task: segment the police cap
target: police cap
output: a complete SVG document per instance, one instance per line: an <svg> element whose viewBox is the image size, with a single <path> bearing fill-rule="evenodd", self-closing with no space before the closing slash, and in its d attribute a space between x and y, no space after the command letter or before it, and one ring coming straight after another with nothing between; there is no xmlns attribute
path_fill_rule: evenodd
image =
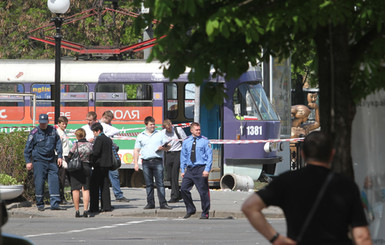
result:
<svg viewBox="0 0 385 245"><path fill-rule="evenodd" d="M48 120L48 115L46 114L40 114L39 117L39 123L48 123L49 119Z"/></svg>

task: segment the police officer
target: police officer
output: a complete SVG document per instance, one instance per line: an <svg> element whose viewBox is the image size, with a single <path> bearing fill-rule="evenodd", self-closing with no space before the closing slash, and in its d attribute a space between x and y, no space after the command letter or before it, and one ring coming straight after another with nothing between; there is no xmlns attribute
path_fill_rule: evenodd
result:
<svg viewBox="0 0 385 245"><path fill-rule="evenodd" d="M33 129L30 133L25 147L24 154L27 170L33 170L35 187L36 204L39 211L44 211L44 185L48 176L48 185L50 197L51 210L65 210L65 208L59 206L60 200L58 173L58 166L60 167L62 163L62 144L59 136L55 128L48 124L49 120L47 114L41 114L39 117L39 126ZM58 157L56 165L55 158L55 149Z"/></svg>
<svg viewBox="0 0 385 245"><path fill-rule="evenodd" d="M181 166L180 165L182 179L181 190L182 197L186 206L186 214L183 218L188 218L196 212L196 209L192 199L191 192L192 187L195 185L200 195L202 211L200 219L208 219L209 217L210 202L208 178L212 165L212 150L210 146L209 141L205 136L201 136L201 128L199 123L193 122L190 130L192 134L191 136L184 140L182 147L180 158Z"/></svg>

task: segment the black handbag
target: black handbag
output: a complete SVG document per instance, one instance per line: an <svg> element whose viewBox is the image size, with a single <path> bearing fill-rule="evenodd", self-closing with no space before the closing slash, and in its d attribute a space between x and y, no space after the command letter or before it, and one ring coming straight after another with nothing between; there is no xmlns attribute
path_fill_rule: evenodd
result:
<svg viewBox="0 0 385 245"><path fill-rule="evenodd" d="M119 148L114 142L112 145L112 167L109 169L113 171L119 169L121 166L121 161L119 156L117 152L118 152Z"/></svg>
<svg viewBox="0 0 385 245"><path fill-rule="evenodd" d="M76 143L76 151L68 163L68 166L67 171L71 172L81 170L83 167L80 156L78 149L78 143Z"/></svg>

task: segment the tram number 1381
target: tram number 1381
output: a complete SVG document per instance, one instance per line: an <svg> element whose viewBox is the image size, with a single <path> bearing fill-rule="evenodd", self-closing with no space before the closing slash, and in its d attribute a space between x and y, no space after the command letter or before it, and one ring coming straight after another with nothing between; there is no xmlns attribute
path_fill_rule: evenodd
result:
<svg viewBox="0 0 385 245"><path fill-rule="evenodd" d="M248 126L246 127L247 133L247 135L262 135L262 126Z"/></svg>

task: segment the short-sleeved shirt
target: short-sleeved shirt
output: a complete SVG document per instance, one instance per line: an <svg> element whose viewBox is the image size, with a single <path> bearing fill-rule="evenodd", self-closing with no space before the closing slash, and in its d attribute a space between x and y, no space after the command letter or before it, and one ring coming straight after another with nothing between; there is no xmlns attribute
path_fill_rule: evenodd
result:
<svg viewBox="0 0 385 245"><path fill-rule="evenodd" d="M195 137L196 141L196 161L194 162L191 161L191 151L194 140L194 138L191 134L189 137L185 139L183 143L182 148L180 159L181 164L180 167L182 173L184 173L187 166L188 167L195 167L200 165L204 165L205 167L204 171L210 172L212 165L213 158L212 153L212 151L209 140L205 137L203 136Z"/></svg>
<svg viewBox="0 0 385 245"><path fill-rule="evenodd" d="M182 128L177 127L173 127L172 130L172 132L169 132L165 129L162 130L162 131L166 136L169 141L171 141L170 143L171 147L169 150L170 152L175 151L181 151L182 147L182 141L179 141L188 137L186 135ZM178 132L180 137L180 140L176 133L177 132Z"/></svg>
<svg viewBox="0 0 385 245"><path fill-rule="evenodd" d="M145 159L143 160L154 158L163 158L163 151L158 151L158 148L164 144L167 143L167 139L165 135L162 131L154 130L154 132L150 135L147 134L146 131L141 132L138 136L135 143L135 147L134 148L138 149L139 147L140 151L141 159Z"/></svg>
<svg viewBox="0 0 385 245"><path fill-rule="evenodd" d="M345 176L340 174L334 174L334 175L326 190L309 226L307 228L303 238L303 244L352 244L351 240L347 237L349 224L351 227L366 226L367 222L360 197L358 186L352 180ZM263 189L256 192L261 198L267 206L276 206L281 207L285 215L287 222L287 236L295 240L298 235L305 220L312 207L323 184L330 170L324 167L316 166L308 164L306 167L296 171L287 172L279 176Z"/></svg>

